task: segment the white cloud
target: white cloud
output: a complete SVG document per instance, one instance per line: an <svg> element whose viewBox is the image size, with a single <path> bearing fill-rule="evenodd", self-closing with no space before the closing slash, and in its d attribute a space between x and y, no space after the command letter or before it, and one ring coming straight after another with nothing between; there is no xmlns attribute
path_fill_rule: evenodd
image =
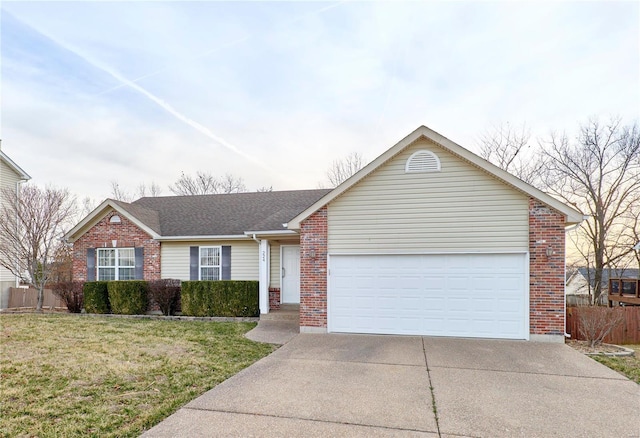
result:
<svg viewBox="0 0 640 438"><path fill-rule="evenodd" d="M637 121L640 110L640 6L634 3L504 2L313 3L123 2L49 3L5 3L2 29L3 149L39 182L54 182L82 195L107 196L111 178L132 189L139 183L154 180L165 187L183 172L206 170L220 174L228 172L243 177L249 188L272 185L277 189L316 187L332 160L358 150L371 160L422 123L473 150L478 134L490 125L501 121L526 122L537 135L552 130L572 129L592 115L607 117L614 114ZM14 16L62 44L57 46L32 29L18 27Z"/></svg>

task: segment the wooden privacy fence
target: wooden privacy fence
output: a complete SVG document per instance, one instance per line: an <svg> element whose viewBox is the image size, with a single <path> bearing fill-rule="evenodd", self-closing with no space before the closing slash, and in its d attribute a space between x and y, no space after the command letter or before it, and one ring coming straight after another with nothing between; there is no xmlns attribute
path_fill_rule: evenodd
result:
<svg viewBox="0 0 640 438"><path fill-rule="evenodd" d="M8 308L35 308L37 304L37 295L38 293L37 289L29 288L30 289L22 288L10 288ZM44 293L43 308L61 308L66 309L66 306L59 297L53 294L52 290L45 288Z"/></svg>
<svg viewBox="0 0 640 438"><path fill-rule="evenodd" d="M640 344L640 306L628 306L624 307L617 307L611 310L624 313L624 322L603 339L605 343L620 344ZM571 339L582 340L579 330L579 314L582 308L580 306L576 307L567 307L566 322L566 332L571 335Z"/></svg>

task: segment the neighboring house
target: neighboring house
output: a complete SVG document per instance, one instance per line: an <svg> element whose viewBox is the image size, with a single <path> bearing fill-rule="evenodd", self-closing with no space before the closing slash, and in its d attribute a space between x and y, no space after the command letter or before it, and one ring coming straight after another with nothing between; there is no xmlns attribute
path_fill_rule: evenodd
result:
<svg viewBox="0 0 640 438"><path fill-rule="evenodd" d="M0 200L3 204L7 201L4 194L5 190L9 190L19 194L20 184L26 182L32 178L14 162L0 149ZM4 309L8 307L9 297L9 288L18 286L18 280L9 270L0 265L0 309Z"/></svg>
<svg viewBox="0 0 640 438"><path fill-rule="evenodd" d="M180 197L143 198L130 204L107 200L66 235L74 244L74 274L78 280L105 278L251 279L260 281L260 312L265 313L283 303L300 303L300 331L426 335L563 341L565 325L564 298L565 227L581 222L582 214L491 164L423 125L333 190L319 190Z"/></svg>
<svg viewBox="0 0 640 438"><path fill-rule="evenodd" d="M589 292L593 293L596 283L594 278L595 274L594 270L586 267L581 267L572 271L568 276L566 284L566 297L568 305L584 305L590 303ZM599 304L607 304L608 291L610 278L621 278L632 279L639 278L639 269L604 269L602 275L602 293L599 300Z"/></svg>

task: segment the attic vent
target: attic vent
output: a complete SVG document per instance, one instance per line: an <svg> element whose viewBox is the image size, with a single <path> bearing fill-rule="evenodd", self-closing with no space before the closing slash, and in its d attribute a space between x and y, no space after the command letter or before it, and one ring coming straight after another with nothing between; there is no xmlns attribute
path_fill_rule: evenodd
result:
<svg viewBox="0 0 640 438"><path fill-rule="evenodd" d="M110 217L109 221L110 223L114 223L118 224L121 223L121 219L120 216L116 215L114 215Z"/></svg>
<svg viewBox="0 0 640 438"><path fill-rule="evenodd" d="M405 171L407 173L418 173L437 172L441 170L441 166L439 158L432 152L427 150L419 150L412 154L406 162Z"/></svg>

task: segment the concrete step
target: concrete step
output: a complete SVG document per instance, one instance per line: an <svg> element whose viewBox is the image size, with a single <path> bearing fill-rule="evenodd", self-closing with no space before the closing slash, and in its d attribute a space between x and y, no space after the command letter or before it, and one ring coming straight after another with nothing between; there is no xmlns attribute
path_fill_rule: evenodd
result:
<svg viewBox="0 0 640 438"><path fill-rule="evenodd" d="M261 320L274 321L286 321L299 320L299 305L293 304L283 304L279 310L275 310L268 313L260 316Z"/></svg>

